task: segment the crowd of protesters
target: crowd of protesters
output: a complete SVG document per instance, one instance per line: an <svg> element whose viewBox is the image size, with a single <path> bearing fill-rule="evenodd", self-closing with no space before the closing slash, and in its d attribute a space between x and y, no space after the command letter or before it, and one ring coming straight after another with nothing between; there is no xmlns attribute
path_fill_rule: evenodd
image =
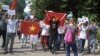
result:
<svg viewBox="0 0 100 56"><path fill-rule="evenodd" d="M63 48L66 52L66 56L70 56L70 54L71 50L73 51L74 55L74 56L78 56L78 51L83 55L85 51L84 48L84 46L87 39L88 41L88 50L89 54L91 52L95 53L96 48L95 44L96 46L96 35L98 27L97 26L95 21L87 22L77 23L76 25L76 21L75 23L74 19L65 19L64 25L63 26L59 26L59 21L55 18L57 17L53 16L49 23L51 24L49 25L45 24L44 20L39 21L39 23L41 28L40 32L42 33L31 35L29 35L21 34L20 29L21 31L20 27L21 23L21 19L18 19L15 15L11 16L10 16L3 12L0 12L0 37L2 34L3 44L2 42L2 47L4 50L4 54L7 54L8 52L8 45L10 42L10 53L13 53L13 45L15 40L16 32L19 38L19 40L20 38L22 42L21 43L21 48L25 48L26 46L27 40L29 37L31 46L31 51L35 51L37 48L37 46L39 38L40 38L43 50L43 51L47 52L45 51L50 50L51 53L53 54L57 54L57 52L55 52L61 50L61 45L63 45ZM33 18L32 18L28 16L29 17L25 17L26 22L28 19L32 19L33 21ZM68 40L67 42L68 38L66 37L73 37L68 39L71 39L69 44ZM71 47L72 49L70 49Z"/></svg>

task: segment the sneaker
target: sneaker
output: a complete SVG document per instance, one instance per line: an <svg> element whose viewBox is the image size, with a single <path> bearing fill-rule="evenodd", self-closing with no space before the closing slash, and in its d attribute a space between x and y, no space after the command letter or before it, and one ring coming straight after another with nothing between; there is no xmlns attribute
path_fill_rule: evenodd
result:
<svg viewBox="0 0 100 56"><path fill-rule="evenodd" d="M82 52L81 55L82 56L84 55L84 52Z"/></svg>
<svg viewBox="0 0 100 56"><path fill-rule="evenodd" d="M52 54L58 54L56 52L52 52Z"/></svg>
<svg viewBox="0 0 100 56"><path fill-rule="evenodd" d="M53 53L51 54L57 54L55 50L50 51Z"/></svg>
<svg viewBox="0 0 100 56"><path fill-rule="evenodd" d="M6 51L2 54L7 54L9 52Z"/></svg>
<svg viewBox="0 0 100 56"><path fill-rule="evenodd" d="M22 46L21 44L21 48L24 48L23 44Z"/></svg>
<svg viewBox="0 0 100 56"><path fill-rule="evenodd" d="M47 51L45 47L44 50L45 53Z"/></svg>
<svg viewBox="0 0 100 56"><path fill-rule="evenodd" d="M31 48L31 52L34 52L34 49Z"/></svg>
<svg viewBox="0 0 100 56"><path fill-rule="evenodd" d="M13 51L10 51L10 54L13 54Z"/></svg>
<svg viewBox="0 0 100 56"><path fill-rule="evenodd" d="M26 45L23 46L26 48Z"/></svg>
<svg viewBox="0 0 100 56"><path fill-rule="evenodd" d="M2 45L2 48L4 48L4 45Z"/></svg>

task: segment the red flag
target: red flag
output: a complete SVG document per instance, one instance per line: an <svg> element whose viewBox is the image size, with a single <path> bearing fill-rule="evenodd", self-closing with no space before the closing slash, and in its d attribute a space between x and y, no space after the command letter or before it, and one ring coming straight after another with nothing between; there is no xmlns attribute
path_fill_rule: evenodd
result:
<svg viewBox="0 0 100 56"><path fill-rule="evenodd" d="M33 34L38 34L40 29L39 24L37 21L22 21L21 24L21 33L30 35Z"/></svg>
<svg viewBox="0 0 100 56"><path fill-rule="evenodd" d="M49 24L49 22L52 18L54 15L56 17L59 22L60 20L60 24L61 26L64 25L64 21L66 16L66 13L61 13L49 11L46 11L45 18L45 23L48 24Z"/></svg>
<svg viewBox="0 0 100 56"><path fill-rule="evenodd" d="M10 5L10 9L16 9L17 0L12 0Z"/></svg>

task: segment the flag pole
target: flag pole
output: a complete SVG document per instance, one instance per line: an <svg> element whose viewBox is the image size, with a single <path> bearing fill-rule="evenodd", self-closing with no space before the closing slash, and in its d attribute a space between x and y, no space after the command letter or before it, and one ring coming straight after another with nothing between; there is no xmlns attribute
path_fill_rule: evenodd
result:
<svg viewBox="0 0 100 56"><path fill-rule="evenodd" d="M64 16L59 20L63 20L63 18L68 14L64 14Z"/></svg>

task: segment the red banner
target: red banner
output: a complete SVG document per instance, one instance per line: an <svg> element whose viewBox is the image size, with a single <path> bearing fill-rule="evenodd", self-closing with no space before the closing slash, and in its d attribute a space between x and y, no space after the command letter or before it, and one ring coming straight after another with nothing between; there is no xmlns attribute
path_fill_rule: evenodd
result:
<svg viewBox="0 0 100 56"><path fill-rule="evenodd" d="M10 9L13 9L11 10L16 9L17 0L12 0L10 5Z"/></svg>
<svg viewBox="0 0 100 56"><path fill-rule="evenodd" d="M48 24L49 24L49 22L52 18L54 15L56 17L59 22L60 20L60 24L58 25L62 25L60 26L64 25L65 17L66 17L66 13L60 13L56 12L46 11L45 18L45 23Z"/></svg>
<svg viewBox="0 0 100 56"><path fill-rule="evenodd" d="M36 21L22 21L21 24L21 33L30 35L33 34L38 34L40 30L40 27L38 22Z"/></svg>

